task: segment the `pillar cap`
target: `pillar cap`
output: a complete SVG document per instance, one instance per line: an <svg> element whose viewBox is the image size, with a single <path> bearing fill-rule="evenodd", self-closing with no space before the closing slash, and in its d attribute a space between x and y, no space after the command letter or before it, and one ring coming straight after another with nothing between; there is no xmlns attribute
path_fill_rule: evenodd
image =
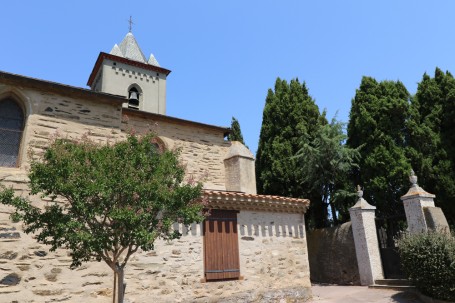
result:
<svg viewBox="0 0 455 303"><path fill-rule="evenodd" d="M435 195L427 192L416 183L418 179L413 170L411 168L409 179L412 185L411 186L407 193L401 197L401 200L405 200L410 199L416 197L431 198L435 198Z"/></svg>
<svg viewBox="0 0 455 303"><path fill-rule="evenodd" d="M248 148L240 142L236 141L231 141L231 145L227 154L224 160L227 160L234 157L240 157L249 159L254 160L254 156Z"/></svg>
<svg viewBox="0 0 455 303"><path fill-rule="evenodd" d="M358 184L357 189L357 194L359 198L357 202L354 206L349 209L352 210L361 209L370 210L375 210L376 208L377 207L373 206L370 204L364 199L363 198L363 192L360 186Z"/></svg>

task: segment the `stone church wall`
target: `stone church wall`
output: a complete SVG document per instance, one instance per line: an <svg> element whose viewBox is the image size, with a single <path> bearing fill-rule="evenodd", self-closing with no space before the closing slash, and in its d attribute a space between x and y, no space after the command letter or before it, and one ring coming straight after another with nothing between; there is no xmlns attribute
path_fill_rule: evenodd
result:
<svg viewBox="0 0 455 303"><path fill-rule="evenodd" d="M2 302L44 302L57 297L64 301L70 300L75 294L83 298L87 296L86 302L92 301L97 291L107 291L99 285L106 285L110 268L103 266L91 265L89 270L86 265L75 271L68 269L71 261L66 250L49 253L49 247L39 244L34 240L32 235L27 235L22 232L22 223L12 223L9 216L13 209L0 204L0 297ZM0 93L8 93L21 104L24 109L26 120L19 157L20 161L20 167L16 168L1 167L0 172L0 183L8 187L12 186L19 195L28 196L29 192L27 184L27 171L29 167L29 152L31 151L38 156L42 154L44 149L53 137L57 135L73 139L81 138L84 134L96 141L103 142L124 137L120 130L121 112L121 106L61 96L57 94L47 93L32 90L22 89L19 94L15 89L4 85L0 85ZM29 196L35 205L43 207L48 203L36 196Z"/></svg>
<svg viewBox="0 0 455 303"><path fill-rule="evenodd" d="M26 124L23 135L20 154L20 161L22 170L5 168L0 169L0 181L4 179L4 174L13 175L25 179L25 170L28 166L28 152L32 151L38 155L42 154L43 148L48 145L50 140L56 135L73 139L80 138L84 135L97 142L103 143L109 140L121 140L131 128L139 132L155 131L169 149L181 149L181 158L186 167L187 173L203 183L205 189L225 190L225 176L224 159L231 142L225 141L222 132L188 124L174 124L167 121L155 121L150 118L146 119L132 115L122 117L122 109L120 105L108 105L104 103L60 96L56 94L39 92L32 90L21 90L21 102L25 109L26 115ZM7 86L0 85L0 92L8 90Z"/></svg>
<svg viewBox="0 0 455 303"><path fill-rule="evenodd" d="M305 237L303 215L242 211L238 215L239 240L242 280L202 283L203 273L203 239L200 225L196 225L179 240L169 243L158 240L155 251L138 253L132 257L125 271L127 284L126 297L129 302L186 302L237 302L236 300L254 302L273 302L278 298L309 297L308 260ZM157 133L168 148L180 148L182 160L187 165L187 173L204 179L206 189L224 189L224 158L230 145L219 131L193 125L173 124L167 121L153 121L131 116L128 122L123 119L120 105L101 104L93 101L58 96L54 94L23 90L20 94L27 114L20 156L22 161L19 168L0 168L0 183L14 188L19 195L28 195L27 180L28 159L27 154L30 149L39 156L57 131L60 136L76 139L86 135L96 141L116 140L124 138L127 126L132 126L138 131L146 130L152 122ZM89 262L74 270L69 269L71 260L66 250L49 252L49 247L37 243L33 236L24 234L22 224L10 222L11 208L0 205L0 302L112 302L113 273L105 263ZM30 197L37 205L45 206L48 202L35 197Z"/></svg>
<svg viewBox="0 0 455 303"><path fill-rule="evenodd" d="M206 189L225 190L225 169L223 161L227 153L230 146L230 142L224 140L223 135L220 131L216 131L204 128L181 124L171 123L167 121L153 120L131 115L129 115L123 118L122 130L126 132L130 130L134 130L138 132L146 132L152 130L162 139L169 149L181 149L181 158L186 167L187 174L190 175L203 182Z"/></svg>
<svg viewBox="0 0 455 303"><path fill-rule="evenodd" d="M13 92L14 99L21 104L24 109L26 122L25 123L20 153L20 168L26 169L29 161L27 155L29 151L33 151L39 155L52 138L57 135L73 139L79 138L85 135L94 140L100 142L106 142L107 139L113 139L122 137L120 129L121 121L121 105L109 104L81 99L62 96L57 94L41 92L34 90L22 89L17 95L15 89L4 85L0 85L0 94L3 92Z"/></svg>

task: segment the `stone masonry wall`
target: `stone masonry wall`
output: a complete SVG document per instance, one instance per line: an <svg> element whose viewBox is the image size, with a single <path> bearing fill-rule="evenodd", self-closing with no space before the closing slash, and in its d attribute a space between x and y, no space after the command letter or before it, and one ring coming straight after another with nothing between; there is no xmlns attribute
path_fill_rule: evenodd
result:
<svg viewBox="0 0 455 303"><path fill-rule="evenodd" d="M223 161L227 153L230 146L230 142L224 140L223 135L218 131L187 125L175 124L164 121L154 121L131 115L123 118L122 130L125 131L132 129L140 133L152 130L162 139L169 149L181 149L181 158L186 167L187 174L194 176L197 180L203 181L205 189L225 190L225 169Z"/></svg>
<svg viewBox="0 0 455 303"><path fill-rule="evenodd" d="M309 296L309 278L303 215L255 212L240 212L238 221L242 280L206 283L200 283L203 276L203 241L200 225L193 225L190 231L185 231L182 238L171 243L160 241L156 242L156 251L138 252L130 261L126 269L127 292L126 297L129 302L233 302L237 300L253 302L274 302L286 297L290 303L296 298L300 301ZM22 224L10 222L11 209L0 204L0 302L111 302L113 279L112 271L105 263L89 262L74 270L68 269L71 261L66 250L50 252L48 247L37 243L33 236L24 234ZM39 155L56 132L71 139L79 138L84 135L100 142L125 138L120 129L121 110L119 105L114 106L25 90L20 93L27 115L20 155L20 168L0 168L0 183L14 188L19 195L28 195L27 180L28 159L27 153L30 148ZM157 132L169 148L180 148L189 173L199 177L209 174L205 181L206 188L224 189L224 169L223 160L229 145L217 131L160 122L157 127ZM132 124L139 129L144 129L147 121L135 120ZM36 205L45 206L48 202L35 197L30 197ZM6 89L0 86L0 93Z"/></svg>
<svg viewBox="0 0 455 303"><path fill-rule="evenodd" d="M347 222L339 226L330 228L320 229L309 232L307 238L311 280L314 282L335 284L348 285L360 285L359 271L357 263L355 247L351 222Z"/></svg>
<svg viewBox="0 0 455 303"><path fill-rule="evenodd" d="M169 149L180 149L182 162L186 165L187 175L195 177L199 181L203 181L206 189L225 190L225 177L224 158L230 146L230 142L224 141L223 134L217 131L195 126L175 124L164 121L154 121L134 116L122 117L122 110L121 105L111 105L85 100L76 99L30 90L21 90L22 97L20 101L25 109L27 117L21 146L20 157L21 168L26 169L28 162L27 153L31 150L40 155L44 147L49 144L49 140L57 134L71 139L75 139L85 135L97 142L103 143L109 140L121 140L129 129L134 129L139 132L144 132L152 130L157 133ZM0 92L8 91L9 87L0 84ZM0 181L3 169L3 167L0 171ZM16 172L23 175L23 172Z"/></svg>
<svg viewBox="0 0 455 303"><path fill-rule="evenodd" d="M276 293L281 293L286 302L292 302L297 298L298 302L304 301L304 297L309 295L308 290L310 286L308 257L304 218L303 214L293 214L256 211L242 211L238 214L239 234L239 243L241 274L245 280L238 283L248 285L250 299L243 302L251 302L255 300L262 302L260 298L265 301L271 289Z"/></svg>
<svg viewBox="0 0 455 303"><path fill-rule="evenodd" d="M157 241L155 251L135 253L125 269L126 295L127 302L227 302L277 302L283 299L287 302L303 302L310 296L310 287L303 215L242 211L238 215L239 239L242 281L201 282L203 275L203 240L201 224L193 224L188 230L182 226L177 226L183 234L182 238L173 242ZM95 262L86 263L74 270L69 270L70 260L67 251L48 252L48 247L36 243L32 237L22 233L20 224L13 224L2 215L0 220L0 296L4 302L111 302L113 279L112 271L106 264ZM1 235L9 234L6 238Z"/></svg>
<svg viewBox="0 0 455 303"><path fill-rule="evenodd" d="M49 247L38 244L32 235L27 235L22 232L22 223L12 223L9 216L13 209L0 204L0 302L48 302L53 299L70 302L74 296L80 297L83 302L91 302L97 296L105 297L110 294L111 278L111 270L103 264L95 263L89 266L85 265L74 271L68 269L71 262L67 251L49 252ZM31 151L39 156L54 136L58 135L73 139L81 138L84 134L95 141L104 142L123 137L120 130L121 112L120 105L101 104L85 100L79 100L61 96L22 89L18 100L25 110L26 120L19 157L20 168L0 168L0 184L14 188L17 194L28 197L29 191L27 185L27 172L29 165L28 153ZM48 202L41 200L38 196L29 198L38 206L44 207ZM10 88L0 84L0 92L8 92Z"/></svg>
<svg viewBox="0 0 455 303"><path fill-rule="evenodd" d="M58 134L73 139L80 138L83 134L96 141L105 142L108 138L113 139L123 137L120 130L121 120L121 105L111 105L104 103L99 103L92 101L77 99L30 90L22 89L20 92L20 98L13 98L21 104L25 111L26 120L19 157L20 159L20 167L27 170L28 159L27 154L30 150L38 154L42 153L43 148L49 144L49 140ZM4 85L0 85L0 93L9 91L14 89ZM0 168L0 174L5 169Z"/></svg>
<svg viewBox="0 0 455 303"><path fill-rule="evenodd" d="M126 271L126 279L128 284L126 297L129 302L149 302L151 297L157 302L239 302L276 302L283 298L291 302L297 298L299 303L309 296L310 287L303 215L244 211L240 211L238 219L240 265L242 280L211 282L201 282L204 276L203 255L203 237L201 224L193 224L189 230L179 225L180 231L184 234L182 238L171 243L161 241L157 242L156 250L151 252L138 254L134 256Z"/></svg>

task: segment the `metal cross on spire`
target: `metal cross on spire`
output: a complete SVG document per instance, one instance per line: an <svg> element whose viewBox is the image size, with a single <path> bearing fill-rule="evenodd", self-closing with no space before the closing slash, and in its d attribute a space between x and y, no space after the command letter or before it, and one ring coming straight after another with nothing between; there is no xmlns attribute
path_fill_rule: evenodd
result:
<svg viewBox="0 0 455 303"><path fill-rule="evenodd" d="M128 21L129 23L129 32L132 32L132 25L135 23L132 21L132 17L131 15Z"/></svg>

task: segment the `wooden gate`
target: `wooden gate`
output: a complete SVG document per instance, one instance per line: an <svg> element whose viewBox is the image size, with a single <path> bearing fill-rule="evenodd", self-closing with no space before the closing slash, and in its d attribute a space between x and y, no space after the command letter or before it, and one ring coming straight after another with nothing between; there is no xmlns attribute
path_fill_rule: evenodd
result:
<svg viewBox="0 0 455 303"><path fill-rule="evenodd" d="M385 279L401 279L405 278L404 274L401 269L399 253L397 247L396 240L406 228L406 218L403 216L390 216L392 217L380 218L376 218L376 225L378 237L380 251Z"/></svg>
<svg viewBox="0 0 455 303"><path fill-rule="evenodd" d="M233 279L238 279L240 276L240 269L239 250L237 226L237 211L221 210L211 210L211 215L205 219L203 227L204 241L204 256L205 278L208 281L212 280Z"/></svg>

